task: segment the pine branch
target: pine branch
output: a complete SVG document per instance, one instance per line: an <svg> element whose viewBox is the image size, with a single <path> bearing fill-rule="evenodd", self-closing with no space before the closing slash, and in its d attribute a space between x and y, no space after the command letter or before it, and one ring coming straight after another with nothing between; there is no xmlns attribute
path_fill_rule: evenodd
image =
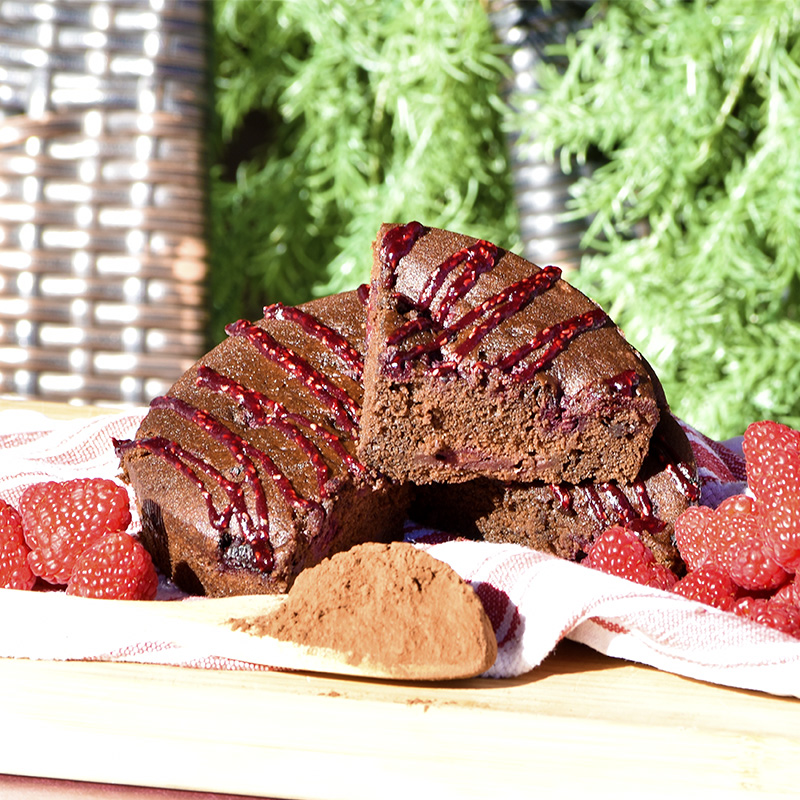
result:
<svg viewBox="0 0 800 800"><path fill-rule="evenodd" d="M354 287L368 278L371 261L370 244L381 222L418 218L427 224L458 229L513 245L518 235L502 121L501 83L506 68L479 0L381 0L217 0L215 21L218 129L212 192L212 293L215 332L234 317L259 315L262 304L275 300L296 304L313 296Z"/></svg>
<svg viewBox="0 0 800 800"><path fill-rule="evenodd" d="M592 26L564 46L570 61L565 75L546 69L541 76L537 118L526 123L540 132L549 153L564 163L598 154L603 164L577 186L570 214L593 219L584 243L598 254L585 258L574 281L610 310L627 335L654 363L676 412L713 436L737 435L753 419L774 418L793 424L800 420L800 370L794 349L800 341L800 145L796 132L800 121L800 7L784 0L634 1L595 3Z"/></svg>

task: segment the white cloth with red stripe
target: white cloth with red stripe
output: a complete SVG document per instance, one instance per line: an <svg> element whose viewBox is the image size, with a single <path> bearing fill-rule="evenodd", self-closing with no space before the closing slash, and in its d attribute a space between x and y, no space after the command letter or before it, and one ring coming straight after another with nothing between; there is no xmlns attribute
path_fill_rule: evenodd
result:
<svg viewBox="0 0 800 800"><path fill-rule="evenodd" d="M459 540L408 524L405 537L448 564L473 585L484 604L498 637L498 658L486 675L499 678L517 676L537 667L563 637L581 642L603 653L704 681L800 698L800 640L739 617L660 590L651 589L519 546ZM0 498L15 505L28 484L44 480L63 480L80 476L118 477L119 467L110 439L132 437L145 410L116 413L83 420L57 421L32 411L11 409L0 413ZM128 641L124 631L98 632L85 653L86 658L226 669L265 669L268 665L245 663L214 653L183 652L174 642L146 639L133 630ZM702 483L702 503L712 506L745 488L744 462L734 443L718 444L684 424L694 449ZM5 645L0 634L0 657L66 658L55 645L51 652L43 643ZM180 593L164 582L158 597L180 601ZM52 603L61 602L61 593L51 593ZM140 522L134 517L134 532Z"/></svg>

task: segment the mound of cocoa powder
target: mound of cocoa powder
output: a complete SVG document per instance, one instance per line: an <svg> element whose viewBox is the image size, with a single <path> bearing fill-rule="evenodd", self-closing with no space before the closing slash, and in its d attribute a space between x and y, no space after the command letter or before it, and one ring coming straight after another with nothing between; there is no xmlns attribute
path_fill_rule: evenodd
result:
<svg viewBox="0 0 800 800"><path fill-rule="evenodd" d="M391 667L393 674L407 672L407 678L422 678L429 665L452 665L453 677L479 674L490 667L496 656L496 638L479 598L471 587L447 565L410 544L395 542L390 544L366 543L335 555L299 575L280 609L268 615L235 621L235 627L252 635L267 636L315 648L326 648L346 654L346 662L354 665L371 664Z"/></svg>

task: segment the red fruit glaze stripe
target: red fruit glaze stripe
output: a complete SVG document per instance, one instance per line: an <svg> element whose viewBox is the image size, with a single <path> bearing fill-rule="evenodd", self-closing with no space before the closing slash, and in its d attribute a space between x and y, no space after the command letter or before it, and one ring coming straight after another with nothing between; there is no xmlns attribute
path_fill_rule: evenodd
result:
<svg viewBox="0 0 800 800"><path fill-rule="evenodd" d="M391 289L394 284L397 265L402 258L408 254L418 239L429 230L416 221L412 221L405 225L396 226L387 231L383 238L380 249L380 256L383 263L388 267L387 282L387 288Z"/></svg>
<svg viewBox="0 0 800 800"><path fill-rule="evenodd" d="M390 374L400 372L407 363L428 355L432 356L434 362L431 371L434 376L443 376L452 373L485 336L519 311L535 297L555 285L562 272L553 266L540 269L478 305L448 326L447 320L454 305L470 291L482 274L491 271L498 262L500 251L494 244L480 240L449 256L430 273L417 298L396 297L419 313L419 317L407 321L387 337L386 348L390 350L415 333L433 329L436 333L431 339L404 352L396 350L388 354L383 366ZM525 382L546 366L579 334L596 329L607 323L608 317L601 309L594 309L542 330L523 346L492 363L476 362L478 370L497 370L511 374L516 382ZM380 252L388 289L395 286L399 261L409 253L424 230L417 222L389 229L384 236ZM473 326L463 341L458 344L450 361L437 360L434 354L469 326ZM462 270L452 281L437 309L433 309L433 303L446 281L459 266ZM521 361L536 350L546 346L546 351L532 363L524 367L519 366ZM633 385L630 379L626 385L630 391Z"/></svg>
<svg viewBox="0 0 800 800"><path fill-rule="evenodd" d="M607 498L607 502L620 521L624 524L630 523L636 519L638 515L624 494L616 484L610 483L601 483L597 488L599 493Z"/></svg>
<svg viewBox="0 0 800 800"><path fill-rule="evenodd" d="M358 382L361 378L363 371L363 359L360 353L339 333L323 323L312 315L296 307L288 307L279 302L264 307L263 312L265 318L290 321L301 327L304 332L320 341L345 363L348 375Z"/></svg>
<svg viewBox="0 0 800 800"><path fill-rule="evenodd" d="M600 309L593 309L587 312L556 324L542 330L527 343L491 365L502 371L511 371L528 355L539 348L549 345L548 349L538 358L515 374L516 379L522 382L529 380L539 371L549 364L564 348L566 344L579 334L602 327L608 320L608 316Z"/></svg>
<svg viewBox="0 0 800 800"><path fill-rule="evenodd" d="M251 391L237 382L220 374L211 368L201 366L198 370L197 385L232 397L244 409L251 427L271 427L279 431L302 450L314 470L320 495L326 497L325 484L329 475L329 469L318 448L288 418L285 407L260 393Z"/></svg>
<svg viewBox="0 0 800 800"><path fill-rule="evenodd" d="M601 528L607 527L609 521L608 515L603 505L602 500L596 488L590 484L580 487L586 498L588 507L593 517L597 521Z"/></svg>
<svg viewBox="0 0 800 800"><path fill-rule="evenodd" d="M678 486L692 502L700 500L700 489L692 479L686 465L682 463L673 463L666 464L665 469L670 473Z"/></svg>
<svg viewBox="0 0 800 800"><path fill-rule="evenodd" d="M358 405L345 391L315 369L299 355L274 339L265 329L244 320L240 320L227 326L225 331L231 336L237 336L245 338L266 358L300 381L322 402L331 410L336 426L354 436L358 428L360 409Z"/></svg>
<svg viewBox="0 0 800 800"><path fill-rule="evenodd" d="M443 262L429 277L419 297L418 306L424 309L432 308L433 300L446 279L457 266L464 265L464 269L448 289L434 316L439 323L443 326L454 303L466 295L474 285L480 274L490 271L496 264L498 252L497 247L489 242L480 241L457 252Z"/></svg>
<svg viewBox="0 0 800 800"><path fill-rule="evenodd" d="M461 360L483 339L485 335L526 306L534 298L552 287L561 276L561 271L558 267L549 266L536 273L512 285L485 301L454 324L451 328L459 332L490 311L490 316L482 323L474 327L470 334L456 349L456 357Z"/></svg>
<svg viewBox="0 0 800 800"><path fill-rule="evenodd" d="M660 443L665 446L657 449L659 460L665 471L669 473L673 478L678 487L690 501L694 502L700 500L700 487L692 478L690 470L686 464L670 457L665 450L666 442L662 439Z"/></svg>
<svg viewBox="0 0 800 800"><path fill-rule="evenodd" d="M206 366L199 366L196 384L211 391L224 393L233 398L246 413L249 424L254 427L274 426L301 447L312 463L317 475L320 492L324 497L324 483L330 473L319 449L299 428L309 430L331 448L353 475L360 476L364 474L366 468L347 451L339 437L299 413L291 412L282 404L258 391L252 390Z"/></svg>
<svg viewBox="0 0 800 800"><path fill-rule="evenodd" d="M177 471L196 486L208 509L210 525L217 530L226 530L233 515L238 516L243 532L253 532L252 521L247 512L241 486L227 479L215 468L191 452L165 437L156 436L132 440L112 440L117 456L121 458L125 454L134 449L142 449L160 457L166 461ZM229 498L229 505L221 511L217 511L211 493L197 471L203 472L223 489Z"/></svg>
<svg viewBox="0 0 800 800"><path fill-rule="evenodd" d="M635 506L615 483L585 484L574 486L562 484L550 484L549 488L561 511L568 513L573 509L573 494L579 493L584 496L588 510L597 525L598 532L613 524L619 524L634 530L646 529L654 531L664 528L664 523L653 515L653 505L644 482L640 480L631 485L635 500Z"/></svg>
<svg viewBox="0 0 800 800"><path fill-rule="evenodd" d="M431 318L424 316L419 316L408 320L388 336L386 342L386 346L390 348L396 347L404 341L415 334L430 330L435 327L435 323Z"/></svg>
<svg viewBox="0 0 800 800"><path fill-rule="evenodd" d="M141 448L161 458L196 486L207 507L209 522L216 531L227 531L232 518L236 519L243 536L250 546L256 567L263 572L270 571L275 563L268 535L268 521L265 516L255 522L247 509L241 485L228 480L215 468L202 459L174 442L162 437L150 437L136 440L112 440L118 458L131 449ZM228 496L229 504L221 511L217 511L211 494L198 472L203 472L223 489Z"/></svg>
<svg viewBox="0 0 800 800"><path fill-rule="evenodd" d="M308 500L299 496L292 485L267 454L257 448L232 431L206 411L196 408L176 397L165 396L155 398L151 404L152 408L168 409L193 423L229 450L243 471L252 490L260 518L267 521L267 504L256 466L256 462L262 467L280 491L287 503L294 508L308 510L316 505L313 501Z"/></svg>
<svg viewBox="0 0 800 800"><path fill-rule="evenodd" d="M640 382L640 376L633 370L626 370L606 380L605 383L616 393L622 396L629 397L633 397L635 388Z"/></svg>
<svg viewBox="0 0 800 800"><path fill-rule="evenodd" d="M648 493L644 481L636 481L633 485L633 490L639 505L639 516L646 519L653 517L653 510L652 501Z"/></svg>
<svg viewBox="0 0 800 800"><path fill-rule="evenodd" d="M560 509L565 512L572 510L572 493L567 487L559 484L550 484L549 487Z"/></svg>

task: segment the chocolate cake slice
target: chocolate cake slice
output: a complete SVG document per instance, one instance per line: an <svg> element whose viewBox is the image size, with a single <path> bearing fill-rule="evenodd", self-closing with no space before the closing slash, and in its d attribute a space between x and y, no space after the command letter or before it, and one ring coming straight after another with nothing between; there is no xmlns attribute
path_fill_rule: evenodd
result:
<svg viewBox="0 0 800 800"><path fill-rule="evenodd" d="M262 321L238 321L227 327L228 337L183 375L164 397L155 398L133 441L116 442L124 472L135 490L143 521L143 541L161 570L186 592L213 595L286 592L300 571L355 543L401 539L409 488L396 485L363 465L355 453L361 406L365 313L363 292L347 292L290 309L278 304L266 307Z"/></svg>
<svg viewBox="0 0 800 800"><path fill-rule="evenodd" d="M700 493L696 466L691 446L679 424L669 413L665 413L656 429L648 454L636 480L630 483L610 482L595 483L587 482L578 485L504 482L482 477L462 484L428 484L417 488L410 515L417 523L460 535L495 542L513 542L575 561L582 560L596 537L612 525L624 525L636 530L659 562L680 574L684 568L673 537L674 521L684 510L698 501Z"/></svg>
<svg viewBox="0 0 800 800"><path fill-rule="evenodd" d="M604 311L561 278L559 268L540 268L488 242L412 222L404 225L383 225L376 240L368 310L368 338L364 377L365 396L358 453L363 462L395 479L417 483L466 481L479 476L521 482L635 481L666 400L651 367L625 339Z"/></svg>

